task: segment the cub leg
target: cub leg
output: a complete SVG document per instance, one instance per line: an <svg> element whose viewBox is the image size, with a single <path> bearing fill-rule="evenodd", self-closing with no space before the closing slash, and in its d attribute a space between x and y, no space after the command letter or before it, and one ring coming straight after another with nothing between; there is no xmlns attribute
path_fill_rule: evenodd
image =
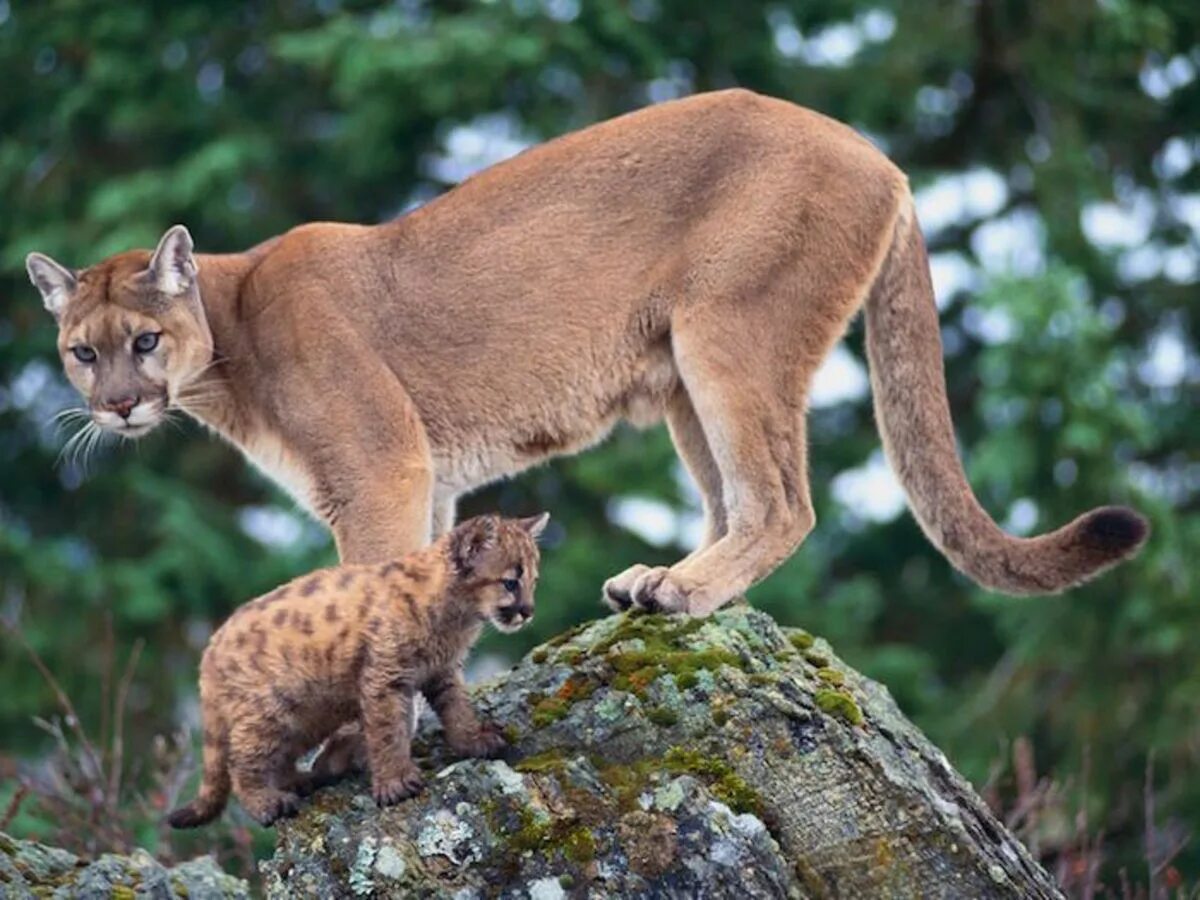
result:
<svg viewBox="0 0 1200 900"><path fill-rule="evenodd" d="M672 396L665 411L668 429L678 454L696 483L701 495L705 517L705 532L699 549L708 548L728 531L720 471L709 447L700 422L685 390L681 387ZM637 564L608 580L603 587L603 601L616 611L628 609L632 604L632 588L641 576L651 570L648 566Z"/></svg>
<svg viewBox="0 0 1200 900"><path fill-rule="evenodd" d="M300 798L295 789L297 781L296 762L298 755L293 738L282 729L272 726L261 717L244 716L232 726L229 739L230 769L233 789L246 812L262 826L268 827L280 818L294 816L299 810Z"/></svg>
<svg viewBox="0 0 1200 900"><path fill-rule="evenodd" d="M394 804L419 793L423 786L423 779L411 756L411 721L415 688L413 683L381 669L368 669L363 672L361 690L362 725L371 774L373 798L380 807Z"/></svg>
<svg viewBox="0 0 1200 900"><path fill-rule="evenodd" d="M455 753L471 757L494 757L506 747L506 741L495 727L481 725L470 701L460 669L437 673L423 686L423 692L443 725L448 744Z"/></svg>

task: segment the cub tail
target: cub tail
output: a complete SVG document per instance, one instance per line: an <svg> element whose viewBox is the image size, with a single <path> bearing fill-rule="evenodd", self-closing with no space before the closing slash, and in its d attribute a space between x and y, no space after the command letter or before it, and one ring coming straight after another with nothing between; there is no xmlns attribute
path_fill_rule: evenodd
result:
<svg viewBox="0 0 1200 900"><path fill-rule="evenodd" d="M177 829L195 828L209 823L220 815L227 803L231 788L228 764L229 756L229 743L227 730L219 715L208 709L206 704L203 716L204 743L203 748L203 776L197 797L190 803L171 812L167 818L168 825Z"/></svg>
<svg viewBox="0 0 1200 900"><path fill-rule="evenodd" d="M909 202L897 221L892 243L865 304L866 340L877 421L889 461L905 491L914 514L923 531L955 567L981 585L1008 594L1053 594L1080 584L1139 551L1149 533L1148 521L1131 508L1112 506L1093 509L1053 532L1030 538L1018 538L1001 531L973 495L958 456L947 396L938 318L924 242Z"/></svg>

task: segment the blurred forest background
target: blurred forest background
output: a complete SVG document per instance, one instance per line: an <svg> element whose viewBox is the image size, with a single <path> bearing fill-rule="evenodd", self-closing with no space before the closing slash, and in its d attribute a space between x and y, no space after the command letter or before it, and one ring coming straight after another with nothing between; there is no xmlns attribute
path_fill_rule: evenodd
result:
<svg viewBox="0 0 1200 900"><path fill-rule="evenodd" d="M1139 560L1066 597L1011 600L979 590L955 574L918 532L880 455L857 326L820 376L809 428L818 526L800 553L751 594L753 604L829 638L850 663L887 684L902 705L1078 894L1099 879L1114 890L1125 867L1132 882L1158 890L1200 877L1200 458L1200 361L1196 349L1200 226L1200 6L1191 0L905 0L784 0L770 3L607 0L164 2L0 0L0 431L0 617L0 811L5 829L98 847L136 839L164 856L219 842L243 855L270 845L239 822L187 844L166 843L153 820L181 778L173 735L193 709L197 658L209 631L238 603L334 556L328 538L232 450L193 425L164 429L134 446L103 448L88 461L63 456L53 414L79 402L60 375L53 324L23 272L23 255L36 249L80 268L128 247L151 247L168 224L185 222L202 251L239 250L306 220L382 221L401 215L489 164L547 138L650 103L735 84L790 99L855 125L909 172L931 249L955 420L971 480L984 505L1013 532L1043 531L1098 503L1130 502L1153 518L1154 537ZM600 582L631 563L675 560L698 534L698 504L662 430L620 431L600 450L546 467L470 499L461 511L550 509L554 515L535 626L482 649L509 658L575 622L597 616ZM78 712L57 722L62 702L21 643L42 659ZM89 735L98 759L89 763L76 727Z"/></svg>

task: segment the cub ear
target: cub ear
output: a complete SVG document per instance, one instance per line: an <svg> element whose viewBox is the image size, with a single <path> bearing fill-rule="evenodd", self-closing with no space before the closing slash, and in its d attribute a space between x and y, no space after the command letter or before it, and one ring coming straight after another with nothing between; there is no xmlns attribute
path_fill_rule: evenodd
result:
<svg viewBox="0 0 1200 900"><path fill-rule="evenodd" d="M460 574L470 573L482 552L495 546L497 539L497 522L494 516L481 516L470 519L456 527L451 533L450 542L450 554L454 565Z"/></svg>
<svg viewBox="0 0 1200 900"><path fill-rule="evenodd" d="M550 519L550 512L543 512L542 514L531 517L518 519L517 523L536 541L544 531Z"/></svg>
<svg viewBox="0 0 1200 900"><path fill-rule="evenodd" d="M41 294L46 309L53 315L56 320L60 320L67 303L77 286L77 281L74 273L45 255L35 252L26 255L26 269L31 281Z"/></svg>
<svg viewBox="0 0 1200 900"><path fill-rule="evenodd" d="M198 269L193 253L193 242L189 232L183 225L176 225L169 228L161 238L150 262L148 270L158 290L162 293L173 296L185 293L193 285Z"/></svg>

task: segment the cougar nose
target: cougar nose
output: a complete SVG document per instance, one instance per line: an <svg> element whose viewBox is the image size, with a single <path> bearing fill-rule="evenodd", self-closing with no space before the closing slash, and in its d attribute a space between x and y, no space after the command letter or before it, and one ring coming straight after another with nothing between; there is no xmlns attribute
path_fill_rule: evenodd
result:
<svg viewBox="0 0 1200 900"><path fill-rule="evenodd" d="M124 397L119 399L106 401L101 405L106 410L118 413L123 419L127 419L138 402L138 397Z"/></svg>

